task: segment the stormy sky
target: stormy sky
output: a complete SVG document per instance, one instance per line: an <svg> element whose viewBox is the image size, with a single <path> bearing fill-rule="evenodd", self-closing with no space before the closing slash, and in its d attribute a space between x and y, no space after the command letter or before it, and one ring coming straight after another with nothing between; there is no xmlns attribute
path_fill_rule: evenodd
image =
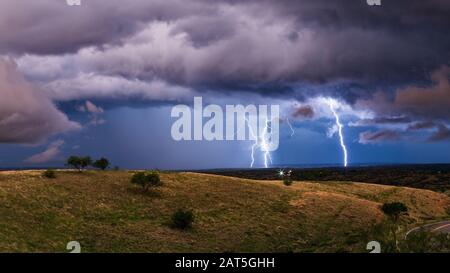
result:
<svg viewBox="0 0 450 273"><path fill-rule="evenodd" d="M350 164L379 163L450 163L450 2L446 0L382 0L382 6L368 6L365 0L214 0L82 0L82 6L68 6L64 0L0 0L0 159L0 167L23 166L61 166L67 156L74 154L110 157L114 165L130 168L177 168L249 167L251 142L177 142L172 140L169 129L174 120L170 117L171 106L180 103L191 104L194 96L202 96L205 103L228 104L280 104L282 114L280 148L271 155L275 165L342 164L342 156L333 116L323 101L324 96L339 100Z"/></svg>

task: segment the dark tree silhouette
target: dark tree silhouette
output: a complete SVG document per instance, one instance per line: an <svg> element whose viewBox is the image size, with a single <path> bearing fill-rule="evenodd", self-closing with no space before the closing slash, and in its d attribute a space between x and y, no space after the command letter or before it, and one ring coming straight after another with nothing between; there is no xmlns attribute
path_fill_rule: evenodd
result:
<svg viewBox="0 0 450 273"><path fill-rule="evenodd" d="M93 163L93 167L103 170L107 169L109 167L110 163L108 159L104 158L99 158L101 159L97 160Z"/></svg>
<svg viewBox="0 0 450 273"><path fill-rule="evenodd" d="M76 156L72 156L68 158L67 163L68 166L71 166L81 172L83 169L92 164L92 159L88 156L82 157Z"/></svg>
<svg viewBox="0 0 450 273"><path fill-rule="evenodd" d="M384 214L388 216L391 221L392 225L391 226L391 231L395 245L395 248L398 250L397 232L398 228L399 221L401 216L407 213L408 209L407 208L403 203L397 202L393 202L391 203L384 203L381 208Z"/></svg>

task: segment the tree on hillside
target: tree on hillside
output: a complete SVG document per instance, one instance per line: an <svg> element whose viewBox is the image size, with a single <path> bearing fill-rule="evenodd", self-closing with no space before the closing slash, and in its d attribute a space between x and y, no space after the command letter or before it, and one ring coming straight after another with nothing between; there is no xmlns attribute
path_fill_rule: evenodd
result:
<svg viewBox="0 0 450 273"><path fill-rule="evenodd" d="M68 166L71 166L81 172L83 169L92 164L92 159L88 156L82 157L76 156L72 156L68 158L67 163Z"/></svg>
<svg viewBox="0 0 450 273"><path fill-rule="evenodd" d="M107 169L109 167L110 163L108 159L104 158L99 158L101 159L97 160L93 163L93 167L103 170Z"/></svg>
<svg viewBox="0 0 450 273"><path fill-rule="evenodd" d="M406 206L402 203L398 202L394 202L390 203L384 203L381 208L384 214L386 214L394 223L398 223L399 220L402 215L406 214L408 210Z"/></svg>
<svg viewBox="0 0 450 273"><path fill-rule="evenodd" d="M391 231L395 244L396 249L398 245L397 237L397 233L399 221L401 216L407 214L408 209L407 208L403 203L397 202L394 202L390 203L384 203L381 208L381 209L386 216L390 219L392 225L391 226Z"/></svg>

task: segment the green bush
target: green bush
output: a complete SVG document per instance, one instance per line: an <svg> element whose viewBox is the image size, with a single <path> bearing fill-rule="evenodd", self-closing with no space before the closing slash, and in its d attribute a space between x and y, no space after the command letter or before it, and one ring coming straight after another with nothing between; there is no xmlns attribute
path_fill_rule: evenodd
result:
<svg viewBox="0 0 450 273"><path fill-rule="evenodd" d="M144 192L148 191L150 187L154 187L161 186L162 184L160 177L159 172L155 171L151 171L147 172L139 172L133 175L131 179L131 183L139 185L142 187Z"/></svg>
<svg viewBox="0 0 450 273"><path fill-rule="evenodd" d="M284 170L280 170L279 173L279 174L281 177L284 185L288 186L292 185L293 181L293 175L292 170L290 170L286 172Z"/></svg>
<svg viewBox="0 0 450 273"><path fill-rule="evenodd" d="M287 186L288 186L292 185L293 181L291 179L287 178L286 178L284 179L283 180L283 184Z"/></svg>
<svg viewBox="0 0 450 273"><path fill-rule="evenodd" d="M194 220L194 216L192 211L179 209L179 210L174 213L171 218L171 226L174 228L185 230L191 228Z"/></svg>
<svg viewBox="0 0 450 273"><path fill-rule="evenodd" d="M56 174L55 170L51 169L47 169L47 170L43 172L43 175L45 178L54 179L56 178Z"/></svg>

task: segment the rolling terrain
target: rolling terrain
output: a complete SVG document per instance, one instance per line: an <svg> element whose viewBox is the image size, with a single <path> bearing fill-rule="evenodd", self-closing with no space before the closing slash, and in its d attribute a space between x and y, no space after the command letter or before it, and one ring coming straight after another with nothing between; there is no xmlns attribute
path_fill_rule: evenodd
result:
<svg viewBox="0 0 450 273"><path fill-rule="evenodd" d="M427 190L350 182L296 182L291 186L284 186L281 181L261 181L207 174L180 172L161 172L162 187L154 189L147 193L142 193L141 189L130 183L132 171L88 171L80 172L64 170L57 171L57 179L44 178L41 171L0 171L0 252L66 252L66 244L70 241L81 242L82 252L366 252L366 243L377 238L373 228L386 220L379 206L385 202L401 201L408 206L409 212L403 220L406 229L430 222L447 219L450 211L450 198L443 194ZM192 230L183 231L171 228L169 223L172 213L180 208L191 209L195 216Z"/></svg>
<svg viewBox="0 0 450 273"><path fill-rule="evenodd" d="M450 164L415 164L413 165L384 165L362 166L356 166L344 168L340 167L293 168L289 167L285 170L292 170L292 176L294 180L305 181L361 181L376 184L409 187L423 189L427 189L440 192L450 192ZM285 168L281 167L279 168L257 169L225 169L207 170L202 172L236 177L260 180L270 180L279 179L278 171Z"/></svg>

